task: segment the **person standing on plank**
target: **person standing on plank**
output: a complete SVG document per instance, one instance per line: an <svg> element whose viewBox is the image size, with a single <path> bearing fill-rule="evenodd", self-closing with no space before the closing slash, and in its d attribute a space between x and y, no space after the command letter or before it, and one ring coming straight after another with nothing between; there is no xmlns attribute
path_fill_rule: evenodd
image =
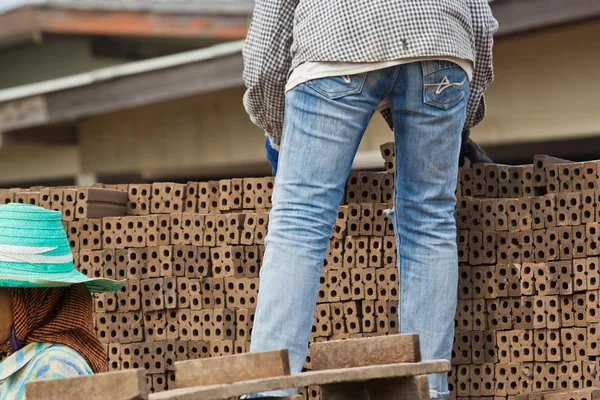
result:
<svg viewBox="0 0 600 400"><path fill-rule="evenodd" d="M455 221L453 215L462 134L480 122L485 116L484 92L493 80L492 52L493 36L498 27L487 0L330 0L257 0L244 51L245 107L252 121L266 132L268 157L276 174L273 203L260 278L260 289L250 351L256 352L284 348L289 349L291 372L300 372L305 362L323 262L347 177L362 137L373 114L380 109L394 128L396 152L395 205L392 217L395 225L400 276L400 299L399 313L401 333L419 333L423 359L450 359L457 297L458 268ZM429 377L432 399L447 399L449 394L446 374ZM294 391L277 391L250 397L289 396Z"/></svg>

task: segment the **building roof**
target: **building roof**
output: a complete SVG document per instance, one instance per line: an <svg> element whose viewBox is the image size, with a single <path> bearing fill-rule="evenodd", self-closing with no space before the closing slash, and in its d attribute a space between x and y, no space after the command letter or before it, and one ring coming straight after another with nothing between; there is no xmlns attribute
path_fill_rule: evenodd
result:
<svg viewBox="0 0 600 400"><path fill-rule="evenodd" d="M183 38L219 40L230 40L241 39L246 36L253 8L253 0L21 0L0 0L0 45L41 38L46 34L80 35L93 36L121 36Z"/></svg>
<svg viewBox="0 0 600 400"><path fill-rule="evenodd" d="M10 11L28 5L42 5L55 8L93 10L115 10L168 12L221 13L249 14L253 11L254 4L254 0L3 0L0 4L0 13Z"/></svg>
<svg viewBox="0 0 600 400"><path fill-rule="evenodd" d="M243 66L242 53L243 41L235 41L198 50L105 68L71 76L8 89L0 90L0 133L8 131L75 120L81 118L210 92L243 86L242 75Z"/></svg>

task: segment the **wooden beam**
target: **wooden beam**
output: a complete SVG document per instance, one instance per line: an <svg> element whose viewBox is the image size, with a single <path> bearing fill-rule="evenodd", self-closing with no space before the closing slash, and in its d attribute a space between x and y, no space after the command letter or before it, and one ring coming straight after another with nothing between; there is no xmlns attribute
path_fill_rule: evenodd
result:
<svg viewBox="0 0 600 400"><path fill-rule="evenodd" d="M380 365L415 362L421 361L419 334L405 334L403 335L394 335L371 338L365 338L322 342L312 344L310 348L311 361L313 370L321 370L347 368L375 365Z"/></svg>
<svg viewBox="0 0 600 400"><path fill-rule="evenodd" d="M34 400L61 400L65 399L78 400L104 400L108 399L121 400L144 400L148 398L148 389L144 370L139 369L135 370L116 371L107 373L76 377L63 380L54 379L40 380L34 380L27 383L25 388L27 399Z"/></svg>
<svg viewBox="0 0 600 400"><path fill-rule="evenodd" d="M187 38L236 39L242 39L246 36L249 23L249 15L215 15L171 14L145 11L95 10L73 10L42 8L37 11L37 22L42 32L53 33L86 35L149 36Z"/></svg>
<svg viewBox="0 0 600 400"><path fill-rule="evenodd" d="M287 350L277 350L265 352L240 354L231 356L216 357L185 361L175 363L176 377L176 387L183 388L213 385L276 377L290 375L289 359Z"/></svg>
<svg viewBox="0 0 600 400"><path fill-rule="evenodd" d="M596 0L578 0L574 1L556 0L502 0L491 3L491 7L495 17L499 22L499 29L497 36L520 33L536 29L544 28L596 18L600 17L600 1Z"/></svg>
<svg viewBox="0 0 600 400"><path fill-rule="evenodd" d="M447 372L451 369L449 360L432 360L418 363L397 364L333 370L313 371L280 377L213 386L179 389L149 395L149 400L222 400L253 393L259 393L283 389L304 387L314 385L324 385L348 382L364 382L373 380L399 378Z"/></svg>

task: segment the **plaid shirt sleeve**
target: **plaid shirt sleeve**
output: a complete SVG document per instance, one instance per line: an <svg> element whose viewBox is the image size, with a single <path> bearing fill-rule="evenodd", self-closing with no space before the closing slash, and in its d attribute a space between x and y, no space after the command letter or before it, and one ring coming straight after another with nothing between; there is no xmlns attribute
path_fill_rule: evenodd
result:
<svg viewBox="0 0 600 400"><path fill-rule="evenodd" d="M467 0L471 11L474 37L473 46L475 54L473 77L470 87L471 91L467 108L467 116L464 129L469 129L475 126L484 119L486 112L486 106L484 93L494 80L492 48L493 46L493 35L498 29L498 23L493 16L487 0Z"/></svg>
<svg viewBox="0 0 600 400"><path fill-rule="evenodd" d="M299 0L256 0L253 17L243 51L244 63L243 77L247 90L244 96L244 106L253 123L264 130L271 140L273 146L278 149L281 138L283 125L285 102L285 87L292 61L290 49L293 41L293 27L294 13Z"/></svg>

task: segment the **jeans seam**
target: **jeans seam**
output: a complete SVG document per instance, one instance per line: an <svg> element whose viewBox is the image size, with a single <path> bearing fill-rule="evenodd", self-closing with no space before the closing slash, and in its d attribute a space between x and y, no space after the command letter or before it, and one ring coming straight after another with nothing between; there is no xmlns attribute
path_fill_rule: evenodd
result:
<svg viewBox="0 0 600 400"><path fill-rule="evenodd" d="M384 94L382 98L383 99L387 98L390 95L394 88L396 84L397 78L398 78L401 65L397 66L392 68L394 68L394 72L392 78L393 79L390 79L389 85Z"/></svg>

